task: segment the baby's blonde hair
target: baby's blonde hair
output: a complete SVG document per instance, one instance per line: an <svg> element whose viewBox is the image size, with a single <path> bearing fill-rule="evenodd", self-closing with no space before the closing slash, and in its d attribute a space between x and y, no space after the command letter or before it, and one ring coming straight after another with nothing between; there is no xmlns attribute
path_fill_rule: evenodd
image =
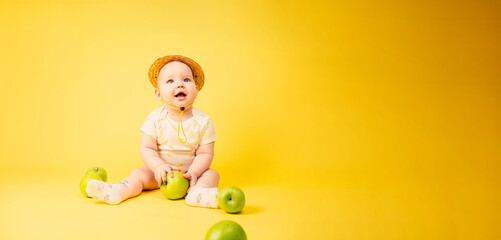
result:
<svg viewBox="0 0 501 240"><path fill-rule="evenodd" d="M154 88L158 88L158 83L157 78L161 69L168 63L174 61L178 61L183 63L189 66L192 72L194 79L196 85L199 92L201 90L204 84L204 73L200 65L193 60L187 57L180 55L169 55L156 59L155 61L151 66L148 73L149 80L151 84L152 84Z"/></svg>

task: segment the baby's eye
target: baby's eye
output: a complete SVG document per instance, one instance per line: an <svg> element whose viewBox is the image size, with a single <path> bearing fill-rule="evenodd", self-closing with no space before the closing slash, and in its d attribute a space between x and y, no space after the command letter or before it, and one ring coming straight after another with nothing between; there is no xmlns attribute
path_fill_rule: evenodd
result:
<svg viewBox="0 0 501 240"><path fill-rule="evenodd" d="M167 81L167 83L171 83L175 82L171 79Z"/></svg>
<svg viewBox="0 0 501 240"><path fill-rule="evenodd" d="M185 82L189 82L192 81L188 78L185 78L184 81Z"/></svg>

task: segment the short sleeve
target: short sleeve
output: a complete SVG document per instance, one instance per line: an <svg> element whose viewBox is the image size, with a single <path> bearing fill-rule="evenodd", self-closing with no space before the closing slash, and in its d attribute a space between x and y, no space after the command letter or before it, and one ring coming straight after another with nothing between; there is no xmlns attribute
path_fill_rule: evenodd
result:
<svg viewBox="0 0 501 240"><path fill-rule="evenodd" d="M203 130L202 133L202 137L200 143L200 145L203 145L208 144L214 141L218 138L215 132L215 127L213 122L211 118L208 118L206 126Z"/></svg>
<svg viewBox="0 0 501 240"><path fill-rule="evenodd" d="M144 122L144 123L140 129L141 131L155 139L157 139L156 125L157 115L154 110L153 112L150 113Z"/></svg>

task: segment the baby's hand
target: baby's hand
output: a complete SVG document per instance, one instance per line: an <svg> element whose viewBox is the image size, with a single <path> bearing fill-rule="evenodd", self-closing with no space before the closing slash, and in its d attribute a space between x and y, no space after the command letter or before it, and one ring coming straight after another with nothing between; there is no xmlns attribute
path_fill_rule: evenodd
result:
<svg viewBox="0 0 501 240"><path fill-rule="evenodd" d="M188 171L188 172L183 175L186 178L190 180L190 189L188 189L188 193L191 188L191 187L195 186L198 178L198 175L195 173L189 170Z"/></svg>
<svg viewBox="0 0 501 240"><path fill-rule="evenodd" d="M166 183L166 173L168 173L170 177L173 177L172 170L176 170L181 171L181 169L177 167L171 166L167 164L162 164L157 167L156 168L154 172L155 179L158 183L158 185L161 185L162 183Z"/></svg>

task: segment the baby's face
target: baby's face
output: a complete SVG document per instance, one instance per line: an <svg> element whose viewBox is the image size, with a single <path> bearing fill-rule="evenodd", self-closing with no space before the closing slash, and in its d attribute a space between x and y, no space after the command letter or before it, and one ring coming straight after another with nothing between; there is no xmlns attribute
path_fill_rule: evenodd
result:
<svg viewBox="0 0 501 240"><path fill-rule="evenodd" d="M190 106L194 102L198 95L198 90L194 80L192 72L188 65L178 61L173 61L168 63L161 69L157 78L158 83L158 87L160 91L154 90L158 100L164 99L168 104L173 105L177 107L186 107ZM173 108L175 107L169 106Z"/></svg>

